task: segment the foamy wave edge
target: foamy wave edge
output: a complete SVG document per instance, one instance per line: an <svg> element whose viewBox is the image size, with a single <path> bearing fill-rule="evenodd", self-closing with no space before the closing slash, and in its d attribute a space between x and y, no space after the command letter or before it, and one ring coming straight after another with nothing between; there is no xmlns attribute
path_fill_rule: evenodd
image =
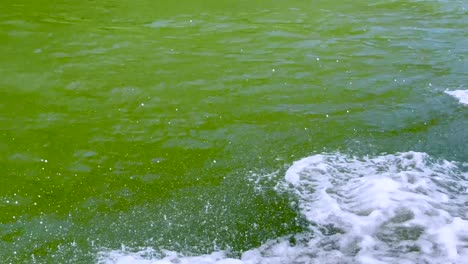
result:
<svg viewBox="0 0 468 264"><path fill-rule="evenodd" d="M458 99L461 104L468 106L468 90L458 90L448 91L448 90L444 92Z"/></svg>
<svg viewBox="0 0 468 264"><path fill-rule="evenodd" d="M185 256L179 253L170 251L155 252L151 247L134 253L123 249L119 250L103 251L99 253L99 263L179 264L257 264L302 263L445 263L461 264L468 258L468 169L467 164L432 159L426 153L406 152L392 155L358 158L336 153L314 155L297 161L287 170L284 183L289 191L297 197L301 214L310 222L310 233L296 235L295 244L291 244L289 238L280 238L268 241L260 247L244 252L239 259L229 258L226 252L220 251L198 256Z"/></svg>

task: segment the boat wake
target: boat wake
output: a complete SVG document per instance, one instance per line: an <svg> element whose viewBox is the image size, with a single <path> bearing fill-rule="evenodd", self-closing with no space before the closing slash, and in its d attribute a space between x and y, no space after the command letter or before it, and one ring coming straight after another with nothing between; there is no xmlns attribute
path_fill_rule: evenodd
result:
<svg viewBox="0 0 468 264"><path fill-rule="evenodd" d="M133 253L120 250L100 252L99 263L211 263L226 264L243 263L247 264L302 263L447 263L460 264L468 258L468 164L433 159L424 153L413 152L362 158L351 157L339 153L314 155L297 161L287 170L283 186L297 198L300 212L308 221L310 232L268 241L260 247L245 252L237 259L227 257L227 253L222 251L200 256L184 256L176 252L167 251L157 252L150 248Z"/></svg>

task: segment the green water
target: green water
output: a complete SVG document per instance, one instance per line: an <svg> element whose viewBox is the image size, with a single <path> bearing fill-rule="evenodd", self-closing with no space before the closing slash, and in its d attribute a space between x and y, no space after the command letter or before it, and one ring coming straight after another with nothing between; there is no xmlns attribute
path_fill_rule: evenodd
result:
<svg viewBox="0 0 468 264"><path fill-rule="evenodd" d="M233 255L261 244L269 239L300 232L306 227L290 196L277 193L273 188L293 161L314 153L338 151L356 155L418 151L449 160L468 161L468 117L466 109L442 91L464 88L468 80L468 6L466 1L213 1L1 1L0 9L0 263L94 263L98 250L149 247L199 254L229 248Z"/></svg>

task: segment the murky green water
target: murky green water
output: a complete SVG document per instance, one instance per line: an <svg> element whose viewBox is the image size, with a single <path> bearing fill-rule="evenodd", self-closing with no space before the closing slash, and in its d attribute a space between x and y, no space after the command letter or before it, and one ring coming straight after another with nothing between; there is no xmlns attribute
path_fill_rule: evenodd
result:
<svg viewBox="0 0 468 264"><path fill-rule="evenodd" d="M278 237L302 232L307 225L291 203L295 198L275 191L273 187L293 161L314 153L339 151L357 156L418 150L434 157L464 162L468 161L468 112L443 90L464 89L467 82L468 18L467 1L119 1L3 1L0 9L0 263L93 263L99 250L149 247L201 254L218 249L231 249L234 255ZM270 178L260 177L275 172Z"/></svg>

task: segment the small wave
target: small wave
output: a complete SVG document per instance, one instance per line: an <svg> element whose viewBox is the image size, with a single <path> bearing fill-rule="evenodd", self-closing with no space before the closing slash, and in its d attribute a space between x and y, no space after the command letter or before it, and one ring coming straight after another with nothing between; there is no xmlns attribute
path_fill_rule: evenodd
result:
<svg viewBox="0 0 468 264"><path fill-rule="evenodd" d="M101 252L99 258L100 263L195 263L239 264L314 263L448 263L460 264L468 258L468 173L465 164L431 159L427 154L415 152L408 152L392 155L361 158L350 157L339 153L314 155L297 161L287 170L285 178L288 188L298 199L300 211L310 223L310 232L289 237L275 239L267 242L258 248L244 252L239 259L229 258L226 252L220 251L200 256L184 256L178 253L169 251L155 252L152 248L133 253L122 250Z"/></svg>
<svg viewBox="0 0 468 264"><path fill-rule="evenodd" d="M286 174L286 180L293 185L300 200L301 211L314 226L316 238L314 244L319 245L327 241L344 262L373 263L461 263L461 259L468 259L468 211L466 207L468 200L468 185L466 181L468 175L459 168L456 163L445 161L434 161L426 153L408 152L399 154L360 159L348 157L340 154L316 155L295 162Z"/></svg>
<svg viewBox="0 0 468 264"><path fill-rule="evenodd" d="M446 91L444 92L458 99L461 104L466 105L468 106L468 90L456 90L452 91Z"/></svg>

